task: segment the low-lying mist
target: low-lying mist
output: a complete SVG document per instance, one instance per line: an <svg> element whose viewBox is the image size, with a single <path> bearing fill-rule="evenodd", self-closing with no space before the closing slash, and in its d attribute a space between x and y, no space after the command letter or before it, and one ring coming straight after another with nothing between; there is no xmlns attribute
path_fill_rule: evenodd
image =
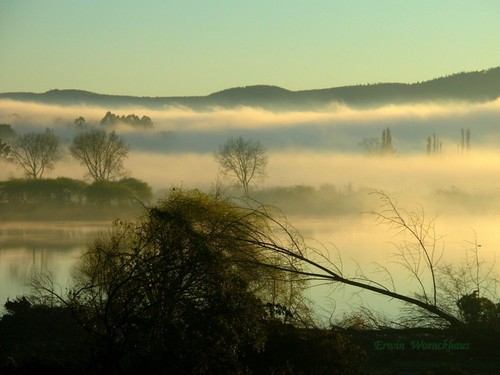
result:
<svg viewBox="0 0 500 375"><path fill-rule="evenodd" d="M212 154L231 136L241 136L260 140L266 148L269 158L266 180L259 181L259 189L300 185L318 188L324 185L331 185L341 190L375 189L400 193L424 204L426 195L437 192L464 201L475 201L479 210L495 197L500 188L500 179L496 178L500 170L500 99L483 103L459 102L436 102L383 106L378 108L356 109L337 103L321 111L271 111L258 108L239 108L235 109L215 108L209 111L196 111L188 108L170 107L160 110L145 108L112 109L89 106L61 106L0 100L0 123L8 123L18 132L39 131L49 126L59 135L66 150L77 130L72 122L81 115L89 126L96 126L108 110L121 116L133 113L139 116L147 115L153 120L154 130L140 129L121 125L115 129L130 144L131 152L126 164L129 174L147 182L157 190L180 186L207 189L217 180L218 167ZM380 139L383 130L390 127L395 154L387 157L369 156L360 144L363 139ZM45 177L65 176L75 178L83 178L84 170L66 151L54 170ZM0 179L21 177L21 170L3 162L0 171ZM440 145L440 153L428 155L426 149L427 137L435 135ZM471 135L470 150L464 150L461 146L462 129L469 129Z"/></svg>
<svg viewBox="0 0 500 375"><path fill-rule="evenodd" d="M53 170L44 177L64 176L79 179L83 178L85 170L69 155L67 148L77 131L73 121L82 115L89 126L96 126L107 111L122 115L133 114L151 117L155 128L151 130L120 126L115 129L130 145L130 154L125 163L129 175L149 183L160 197L173 187L198 188L207 191L216 184L219 170L213 154L230 136L239 136L260 140L266 148L269 161L266 178L255 183L252 194L256 200L279 207L306 238L316 238L323 243L332 242L348 258L352 258L366 266L371 262L390 263L393 237L388 228L378 226L367 212L381 210L380 203L373 191L383 191L395 199L401 207L411 210L423 208L428 218L436 218L436 230L446 243L446 259L463 260L465 248L476 236L481 245L481 256L492 262L500 252L500 235L497 229L500 207L500 100L484 103L457 102L396 105L362 110L334 104L323 111L274 112L257 108L219 109L196 111L186 108L167 108L160 110L141 108L118 109L83 106L64 107L0 100L0 123L8 123L19 133L42 130L50 126L61 138L65 151ZM392 143L397 152L388 156L370 155L359 145L363 139L381 138L383 129L391 129ZM0 180L22 176L22 170L9 163L0 161ZM427 138L435 136L439 143L439 152L427 154ZM470 131L470 150L462 147L462 128ZM233 195L241 194L229 179L222 178L223 185Z"/></svg>

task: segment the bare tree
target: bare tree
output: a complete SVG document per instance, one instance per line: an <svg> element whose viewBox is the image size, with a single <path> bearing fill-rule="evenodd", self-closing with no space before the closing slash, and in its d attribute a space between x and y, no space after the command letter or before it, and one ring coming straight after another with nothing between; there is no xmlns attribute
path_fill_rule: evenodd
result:
<svg viewBox="0 0 500 375"><path fill-rule="evenodd" d="M88 170L87 176L96 181L109 181L122 175L124 170L123 161L128 156L129 148L125 141L113 131L108 133L103 129L92 128L78 134L73 140L70 150L72 156L79 160Z"/></svg>
<svg viewBox="0 0 500 375"><path fill-rule="evenodd" d="M353 276L346 275L340 255L332 259L324 247L317 249L307 245L300 236L300 234L283 219L279 219L266 208L257 209L250 208L253 213L257 212L265 218L269 224L267 227L257 227L248 228L249 235L234 238L235 244L239 241L248 241L262 249L267 249L269 253L268 259L273 259L273 262L262 262L262 258L254 261L264 266L273 268L304 276L317 282L332 283L332 285L347 285L361 290L365 290L403 302L407 306L411 306L423 312L430 321L466 330L470 330L465 322L438 299L439 295L437 276L437 269L441 259L441 252L438 245L439 239L434 232L433 222L428 223L422 213L412 213L399 208L394 200L382 192L378 193L383 205L382 212L372 212L381 222L402 233L413 241L403 242L399 248L400 264L407 269L418 282L420 289L417 293L396 293L394 281L388 272L390 281L388 285L368 277L359 269ZM276 257L281 257L282 261L276 263ZM295 267L298 263L301 267Z"/></svg>
<svg viewBox="0 0 500 375"><path fill-rule="evenodd" d="M27 177L35 179L41 178L45 171L53 170L56 160L60 157L59 146L59 139L48 127L44 133L31 133L19 135L13 143L11 149L11 154L15 162L22 167Z"/></svg>
<svg viewBox="0 0 500 375"><path fill-rule="evenodd" d="M361 142L358 143L359 146L370 155L379 155L380 153L381 147L380 140L377 138L372 137L370 138L363 138Z"/></svg>
<svg viewBox="0 0 500 375"><path fill-rule="evenodd" d="M241 137L235 138L231 137L215 154L215 157L220 166L223 173L229 176L236 178L243 188L245 195L249 195L249 186L251 181L255 178L264 177L268 159L263 146L259 140L246 140Z"/></svg>

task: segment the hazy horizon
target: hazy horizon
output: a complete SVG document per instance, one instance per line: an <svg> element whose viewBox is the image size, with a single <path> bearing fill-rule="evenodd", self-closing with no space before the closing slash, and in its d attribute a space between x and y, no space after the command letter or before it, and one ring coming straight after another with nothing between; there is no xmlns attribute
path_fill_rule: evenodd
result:
<svg viewBox="0 0 500 375"><path fill-rule="evenodd" d="M179 107L154 110L139 107L120 109L88 106L61 106L0 100L0 123L9 123L17 132L42 131L47 127L52 127L66 148L77 131L73 124L74 119L83 115L88 125L97 125L107 111L120 115L135 114L139 116L147 115L154 121L154 128L150 130L120 126L115 130L126 139L131 149L130 158L124 163L130 175L144 180L157 189L183 184L192 187L207 187L216 180L218 167L212 154L232 135L261 140L269 156L268 177L261 186L266 187L303 184L317 186L325 184L386 189L391 186L397 190L423 185L424 190L463 186L467 191L492 190L500 186L492 177L500 171L500 133L497 129L500 112L500 99L492 101L482 103L460 102L435 102L384 106L367 109L357 109L337 104L315 111L273 111L250 107L201 111ZM365 138L380 138L383 128L391 129L396 154L391 157L369 157L359 144ZM47 177L67 176L74 178L83 178L83 169L66 153ZM442 143L442 154L435 156L426 155L426 139L434 133ZM461 129L471 129L471 151L464 155L460 150ZM0 171L0 178L21 177L23 173L17 168L10 166Z"/></svg>

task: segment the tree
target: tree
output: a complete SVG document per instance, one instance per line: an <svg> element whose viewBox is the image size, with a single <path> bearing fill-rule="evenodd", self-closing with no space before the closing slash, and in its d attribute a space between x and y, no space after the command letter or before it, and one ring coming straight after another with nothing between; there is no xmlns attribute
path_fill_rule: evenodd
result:
<svg viewBox="0 0 500 375"><path fill-rule="evenodd" d="M59 146L59 139L48 127L44 133L31 133L20 135L15 140L12 145L11 154L15 162L22 167L27 177L35 179L41 178L45 172L53 169L56 161L60 157Z"/></svg>
<svg viewBox="0 0 500 375"><path fill-rule="evenodd" d="M469 128L465 129L461 128L461 141L459 150L462 153L470 151L470 147L471 133Z"/></svg>
<svg viewBox="0 0 500 375"><path fill-rule="evenodd" d="M127 144L113 131L108 133L103 129L92 128L78 134L73 140L70 150L72 156L79 160L88 170L87 176L91 178L95 181L107 181L112 180L122 175L124 170L123 161L128 156L129 148Z"/></svg>
<svg viewBox="0 0 500 375"><path fill-rule="evenodd" d="M38 284L39 299L32 295L33 300L57 301L71 310L80 323L96 340L105 370L125 359L129 368L148 366L149 373L161 373L163 368L172 373L242 373L242 354L248 350L260 350L264 346L265 319L278 320L266 313L266 303L272 297L269 291L272 278L293 289L294 299L299 294L297 285L278 268L260 267L263 255L260 246L252 244L251 237L258 227L265 231L266 222L257 210L195 191L185 192L175 190L163 201L147 209L145 215L136 221L116 221L111 232L98 238L88 248L77 266L73 286L67 296L56 295L53 287ZM284 299L274 299L288 311L296 313L294 307L286 304L287 292ZM271 259L267 259L271 264L278 265Z"/></svg>
<svg viewBox="0 0 500 375"><path fill-rule="evenodd" d="M81 129L85 129L87 127L86 122L84 117L80 116L74 120L74 124L76 128Z"/></svg>
<svg viewBox="0 0 500 375"><path fill-rule="evenodd" d="M150 202L153 196L152 188L145 182L134 178L124 178L118 181L118 184L127 188L130 192L128 198L132 200L140 201L144 204Z"/></svg>
<svg viewBox="0 0 500 375"><path fill-rule="evenodd" d="M452 327L476 336L480 333L463 318L467 310L470 317L474 308L489 316L493 310L494 303L474 298L463 298L466 294L450 296L448 282L455 282L445 271L454 275L456 271L452 266L441 264L442 256L442 249L439 244L439 238L435 233L433 221L426 221L423 211L411 212L398 207L397 202L382 192L378 192L383 208L380 212L373 212L378 221L397 231L403 238L402 242L397 244L397 263L407 270L419 289L413 292L403 293L396 292L394 280L385 266L379 265L380 269L388 276L388 285L368 277L359 268L353 278L344 273L340 255L334 259L330 258L325 248L315 249L302 242L293 229L272 217L268 211L259 211L269 223L265 229L253 228L251 234L242 240L261 247L262 252L268 251L268 256L260 257L265 261L260 265L304 276L311 280L329 282L335 285L344 285L372 292L402 302L407 306L413 307L410 318L415 319L410 324L420 323ZM465 288L474 286L480 282L472 280ZM479 276L479 262L475 268ZM280 262L276 263L276 257L281 258ZM494 332L481 332L486 335ZM241 240L235 237L235 243ZM267 259L274 259L269 263Z"/></svg>
<svg viewBox="0 0 500 375"><path fill-rule="evenodd" d="M436 135L434 132L432 136L428 136L426 146L427 153L428 155L435 154L433 155L441 154L442 150L442 143Z"/></svg>
<svg viewBox="0 0 500 375"><path fill-rule="evenodd" d="M251 181L255 178L264 177L268 159L263 146L260 141L254 140L246 140L241 137L235 138L231 137L215 154L215 157L220 166L223 173L229 176L236 178L243 188L245 195L249 196L249 186Z"/></svg>
<svg viewBox="0 0 500 375"><path fill-rule="evenodd" d="M267 219L277 211L265 206L254 207L252 200L228 201L195 191L183 192L175 189L167 199L147 209L144 216L135 221L116 221L111 231L100 236L89 246L77 265L73 283L67 295L56 294L54 284L39 282L28 300L34 305L62 306L70 310L75 318L95 339L92 362L99 365L99 373L110 373L113 369L120 373L218 373L223 374L246 373L273 373L278 368L301 372L315 367L315 373L355 373L363 357L361 352L349 344L340 333L314 330L294 329L293 319L282 325L280 318L267 313L270 291L275 285L272 281L282 281L286 289L295 289L295 280L303 280L300 262L280 263L270 247L301 247L301 238L279 219L281 232ZM288 304L285 299L276 298L274 307L296 314L294 307ZM265 233L270 241L260 242ZM280 237L284 229L290 236ZM290 267L297 271L289 274Z"/></svg>
<svg viewBox="0 0 500 375"><path fill-rule="evenodd" d="M244 345L261 346L263 338L259 321L264 313L261 302L250 292L249 285L254 271L248 267L244 273L236 260L251 256L255 250L251 245L235 246L230 238L243 232L245 225L252 225L252 217L246 217L225 202L216 201L198 192L184 193L176 191L166 200L148 210L145 217L137 222L117 222L109 236L96 240L81 260L75 288L71 293L71 305L81 321L95 336L105 342L107 359L115 361L117 357L138 355L137 362L142 364L145 357L156 368L167 367L174 373L205 373L209 368L216 373L216 368L225 373L233 373L238 368L238 356Z"/></svg>
<svg viewBox="0 0 500 375"><path fill-rule="evenodd" d="M11 125L7 124L0 124L0 138L4 140L2 141L10 141L14 140L17 136L16 132L12 129Z"/></svg>
<svg viewBox="0 0 500 375"><path fill-rule="evenodd" d="M147 183L133 178L125 178L118 181L104 181L106 180L95 181L86 188L85 194L89 202L94 204L123 206L124 204L131 205L138 204L143 205L149 202L152 197L152 189Z"/></svg>
<svg viewBox="0 0 500 375"><path fill-rule="evenodd" d="M126 116L125 115L119 116L112 113L109 110L105 115L100 121L100 125L105 127L112 128L120 124L124 124L129 125L135 128L149 129L153 128L153 123L150 117L144 115L142 118L134 114L130 114Z"/></svg>
<svg viewBox="0 0 500 375"><path fill-rule="evenodd" d="M396 152L392 143L392 137L391 133L390 128L383 129L383 130L381 139L375 138L363 138L361 142L358 145L371 155L392 155Z"/></svg>
<svg viewBox="0 0 500 375"><path fill-rule="evenodd" d="M364 149L368 154L373 155L379 155L380 153L381 148L380 143L380 139L372 137L373 138L363 138L361 142L360 141L358 145Z"/></svg>
<svg viewBox="0 0 500 375"><path fill-rule="evenodd" d="M7 143L3 142L1 138L0 139L0 159L5 159L3 160L11 161L12 160L10 156L11 152L11 148Z"/></svg>
<svg viewBox="0 0 500 375"><path fill-rule="evenodd" d="M395 150L392 144L392 137L391 133L390 128L385 128L387 129L384 129L382 134L381 149L381 154L384 155L391 155L395 153Z"/></svg>

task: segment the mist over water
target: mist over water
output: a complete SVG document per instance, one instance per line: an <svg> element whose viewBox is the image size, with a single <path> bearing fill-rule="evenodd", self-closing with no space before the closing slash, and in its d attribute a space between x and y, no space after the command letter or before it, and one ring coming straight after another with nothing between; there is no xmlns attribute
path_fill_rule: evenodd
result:
<svg viewBox="0 0 500 375"><path fill-rule="evenodd" d="M380 202L370 191L383 191L397 200L400 206L409 210L423 208L428 217L436 217L436 230L443 237L444 261L463 262L466 247L476 237L481 246L481 254L491 265L500 255L500 130L500 100L484 103L421 103L413 105L392 105L379 108L355 109L336 104L322 111L286 111L274 112L255 108L215 109L208 111L195 111L185 108L167 108L160 110L133 108L60 107L2 100L0 104L0 123L9 123L19 133L42 130L48 125L60 136L66 148L77 131L72 124L75 118L83 116L89 125L97 124L108 110L119 115L132 113L150 116L154 123L154 130L140 130L124 127L116 129L130 143L131 153L124 165L131 176L146 181L157 191L174 187L209 189L216 181L219 168L212 154L231 136L259 139L266 148L269 160L266 178L258 184L257 191L286 187L309 187L316 198L321 197L324 209L312 215L302 215L296 209L299 204L308 205L310 201L292 196L288 202L278 195L265 203L281 202L283 211L306 238L333 244L344 257L346 269L353 273L358 263L368 272L374 272L376 262L394 267L394 235L385 227L376 224L371 216L363 212L380 209ZM358 144L365 138L380 138L383 129L391 128L396 155L384 157L368 155ZM74 178L83 178L84 169L66 152L48 177L64 176ZM442 152L436 155L426 155L426 139L434 134L440 139ZM0 161L0 180L22 176L21 170ZM471 129L471 149L465 153L461 150L461 129ZM404 273L395 266L394 271L403 289L408 287Z"/></svg>

